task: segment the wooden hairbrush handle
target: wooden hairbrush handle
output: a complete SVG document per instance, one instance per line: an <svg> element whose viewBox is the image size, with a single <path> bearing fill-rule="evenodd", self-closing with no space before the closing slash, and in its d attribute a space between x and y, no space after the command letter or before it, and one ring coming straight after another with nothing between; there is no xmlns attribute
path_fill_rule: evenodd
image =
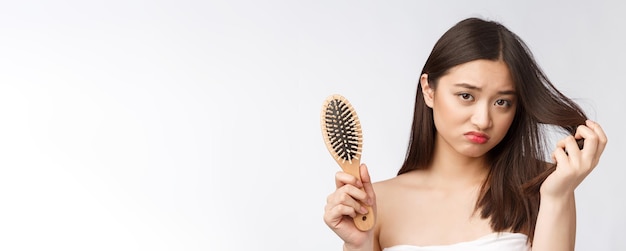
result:
<svg viewBox="0 0 626 251"><path fill-rule="evenodd" d="M368 210L367 214L361 214L357 212L355 217L353 219L354 223L357 228L362 231L368 231L374 226L375 222L374 209L370 206L365 204L361 204ZM343 171L347 173L352 175L358 179L356 180L362 181L360 175L360 163L357 161L353 161L352 164L348 163L340 164ZM363 192L364 190L362 187L361 189Z"/></svg>

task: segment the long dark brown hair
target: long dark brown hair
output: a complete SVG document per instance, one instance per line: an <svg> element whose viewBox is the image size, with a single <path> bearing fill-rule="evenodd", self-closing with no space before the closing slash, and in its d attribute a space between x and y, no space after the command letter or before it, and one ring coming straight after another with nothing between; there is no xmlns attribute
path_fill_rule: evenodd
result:
<svg viewBox="0 0 626 251"><path fill-rule="evenodd" d="M587 118L583 110L575 103L555 88L535 61L532 54L524 42L515 34L499 23L475 18L470 18L461 21L448 30L436 43L422 70L422 74L428 74L428 82L432 88L436 88L437 82L452 67L478 59L502 60L507 64L515 86L518 103L513 121L506 135L501 142L487 153L490 169L482 188L476 204L476 210L480 210L481 217L490 219L491 228L495 231L510 231L526 233L532 243L540 203L539 188L548 175L554 171L554 166L543 159L547 150L544 129L541 125L553 125L573 135L578 125L584 124ZM411 134L406 157L398 175L414 170L428 168L433 155L436 130L434 125L432 109L425 104L420 82L418 83Z"/></svg>

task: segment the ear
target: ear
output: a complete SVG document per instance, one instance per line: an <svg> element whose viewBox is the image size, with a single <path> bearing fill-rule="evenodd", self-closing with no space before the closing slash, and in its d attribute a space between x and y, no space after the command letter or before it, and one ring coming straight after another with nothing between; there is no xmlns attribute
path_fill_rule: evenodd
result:
<svg viewBox="0 0 626 251"><path fill-rule="evenodd" d="M425 73L421 75L420 80L422 90L424 98L424 100L427 106L431 108L433 107L434 93L434 89L429 85L428 78L428 74Z"/></svg>

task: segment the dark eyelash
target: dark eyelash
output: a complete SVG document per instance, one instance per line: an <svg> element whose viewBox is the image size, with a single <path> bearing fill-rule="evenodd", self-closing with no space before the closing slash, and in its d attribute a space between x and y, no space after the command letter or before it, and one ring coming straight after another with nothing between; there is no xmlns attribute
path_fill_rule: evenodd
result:
<svg viewBox="0 0 626 251"><path fill-rule="evenodd" d="M501 101L505 102L505 106L508 107L512 106L512 101L508 100L501 99L497 101Z"/></svg>
<svg viewBox="0 0 626 251"><path fill-rule="evenodd" d="M461 93L457 94L457 95L464 99L468 99L472 97L472 95L468 93Z"/></svg>

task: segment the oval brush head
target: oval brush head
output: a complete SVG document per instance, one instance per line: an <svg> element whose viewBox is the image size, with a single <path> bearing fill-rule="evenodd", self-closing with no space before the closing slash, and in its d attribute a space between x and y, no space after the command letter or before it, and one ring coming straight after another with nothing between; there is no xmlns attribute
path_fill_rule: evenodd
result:
<svg viewBox="0 0 626 251"><path fill-rule="evenodd" d="M324 139L327 144L328 149L339 165L351 164L355 161L360 162L362 143L362 132L360 122L356 113L350 103L341 95L336 94L329 97L324 104L322 112L322 128Z"/></svg>
<svg viewBox="0 0 626 251"><path fill-rule="evenodd" d="M332 156L344 172L348 173L361 180L359 171L362 145L363 140L361 126L356 112L348 100L339 94L335 94L328 97L323 104L321 115L321 127L324 140L327 148ZM375 218L371 207L364 205L368 209L368 213L365 215L357 213L354 219L355 226L362 231L367 231L373 227Z"/></svg>

